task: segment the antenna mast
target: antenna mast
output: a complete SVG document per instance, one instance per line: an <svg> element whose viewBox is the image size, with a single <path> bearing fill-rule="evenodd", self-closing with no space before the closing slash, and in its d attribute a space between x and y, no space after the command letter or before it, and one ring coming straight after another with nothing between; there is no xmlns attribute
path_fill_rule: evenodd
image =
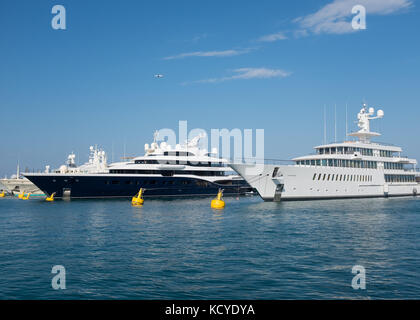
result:
<svg viewBox="0 0 420 320"><path fill-rule="evenodd" d="M336 115L336 105L335 103L335 107L334 112L335 110L334 117L334 130L335 144L337 141L337 130Z"/></svg>
<svg viewBox="0 0 420 320"><path fill-rule="evenodd" d="M324 103L324 144L328 143L326 142L327 138L326 137L326 106Z"/></svg>
<svg viewBox="0 0 420 320"><path fill-rule="evenodd" d="M346 101L346 132L345 139L347 139L348 133L348 105Z"/></svg>

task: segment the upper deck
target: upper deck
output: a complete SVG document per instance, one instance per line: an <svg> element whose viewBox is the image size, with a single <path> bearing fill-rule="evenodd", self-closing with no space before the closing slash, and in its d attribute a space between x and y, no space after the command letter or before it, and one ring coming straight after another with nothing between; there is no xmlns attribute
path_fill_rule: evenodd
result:
<svg viewBox="0 0 420 320"><path fill-rule="evenodd" d="M384 164L385 170L387 167L400 169L405 164L416 166L418 161L402 155L402 148L396 146L372 142L370 138L380 136L379 133L370 132L370 120L383 118L384 114L383 110L378 111L377 116L373 117L374 111L372 107L368 111L365 104L358 115L360 131L348 135L358 138L358 140L320 145L315 147L316 153L304 156L294 158L293 161L300 164L309 162L310 165L314 160L315 164L319 162L323 164L323 160L344 160L355 161L380 162ZM367 163L367 167L371 167L372 164ZM375 162L372 166L376 168ZM393 166L396 163L401 165Z"/></svg>

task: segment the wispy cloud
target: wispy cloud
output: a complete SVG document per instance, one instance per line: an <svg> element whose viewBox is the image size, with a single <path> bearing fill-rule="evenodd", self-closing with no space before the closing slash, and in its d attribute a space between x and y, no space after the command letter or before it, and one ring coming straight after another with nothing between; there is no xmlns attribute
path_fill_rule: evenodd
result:
<svg viewBox="0 0 420 320"><path fill-rule="evenodd" d="M191 41L192 42L197 42L208 37L208 35L206 34L201 34L197 35L194 37L193 38Z"/></svg>
<svg viewBox="0 0 420 320"><path fill-rule="evenodd" d="M414 3L410 0L334 0L334 1L324 6L315 13L300 17L294 20L294 22L298 23L300 28L297 34L301 35L310 32L316 34L326 33L333 34L342 34L356 31L351 26L351 20L353 16L351 12L354 5L363 5L366 9L367 16L372 15L387 15L405 9L410 8Z"/></svg>
<svg viewBox="0 0 420 320"><path fill-rule="evenodd" d="M257 68L239 68L233 70L233 75L225 77L205 79L189 82L185 82L182 84L199 83L217 83L226 81L242 79L242 80L257 79L279 78L283 78L288 76L292 73L279 69Z"/></svg>
<svg viewBox="0 0 420 320"><path fill-rule="evenodd" d="M237 50L233 49L221 51L200 51L185 53L177 54L179 55L169 56L162 59L167 60L180 59L190 57L224 57L235 56L248 53L253 49L249 48L245 49Z"/></svg>
<svg viewBox="0 0 420 320"><path fill-rule="evenodd" d="M261 37L256 41L263 42L273 42L281 40L285 40L288 39L284 32L278 32L276 33L275 33L267 35Z"/></svg>

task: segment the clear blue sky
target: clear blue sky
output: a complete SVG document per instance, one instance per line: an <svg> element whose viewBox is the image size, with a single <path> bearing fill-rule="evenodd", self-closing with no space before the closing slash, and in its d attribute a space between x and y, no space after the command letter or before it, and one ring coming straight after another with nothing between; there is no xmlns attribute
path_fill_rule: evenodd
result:
<svg viewBox="0 0 420 320"><path fill-rule="evenodd" d="M115 160L122 155L125 141L127 155L142 155L144 143L150 143L154 129L167 128L177 129L179 120L188 120L189 128L240 128L265 129L265 154L267 158L288 158L312 152L312 147L321 143L323 138L323 105L328 107L328 141L333 139L334 104L337 104L338 138L342 141L345 131L345 103L349 106L349 122L355 130L353 121L364 99L370 106L384 108L385 118L373 127L383 132L382 141L401 145L408 156L420 159L420 37L420 5L415 1L404 0L250 1L157 1L41 1L1 0L0 5L0 133L0 176L13 174L18 158L22 167L42 169L47 163L56 168L65 161L67 154L74 150L86 162L89 145L98 144L105 148L110 158L113 144ZM367 12L367 30L349 30L352 4L365 4ZM51 7L61 3L66 9L66 30L54 30L51 26ZM156 73L164 74L164 79L153 78Z"/></svg>

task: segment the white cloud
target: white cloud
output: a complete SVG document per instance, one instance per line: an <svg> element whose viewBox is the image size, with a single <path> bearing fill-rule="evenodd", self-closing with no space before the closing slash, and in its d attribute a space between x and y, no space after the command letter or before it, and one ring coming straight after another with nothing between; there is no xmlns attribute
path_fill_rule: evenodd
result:
<svg viewBox="0 0 420 320"><path fill-rule="evenodd" d="M234 56L243 54L247 53L251 51L252 50L248 48L248 49L237 50L231 49L232 50L216 51L208 51L206 52L200 51L185 53L180 54L172 56L165 57L164 60L183 59L181 58L192 57L223 57Z"/></svg>
<svg viewBox="0 0 420 320"><path fill-rule="evenodd" d="M309 31L318 34L324 33L337 34L349 33L356 31L351 26L351 20L353 16L351 12L354 5L363 5L366 9L366 15L387 15L405 9L410 8L413 4L412 0L334 0L334 1L324 6L315 13L295 19L294 22L298 23L302 31Z"/></svg>
<svg viewBox="0 0 420 320"><path fill-rule="evenodd" d="M272 34L263 36L258 39L258 41L263 42L273 42L281 40L283 40L287 39L287 36L283 33L285 32L279 32Z"/></svg>
<svg viewBox="0 0 420 320"><path fill-rule="evenodd" d="M201 34L196 36L190 41L194 42L197 42L203 39L207 38L207 34Z"/></svg>
<svg viewBox="0 0 420 320"><path fill-rule="evenodd" d="M257 68L241 68L233 70L234 75L226 77L205 79L203 80L193 81L192 83L215 83L227 81L231 80L244 79L248 80L249 79L256 79L279 78L283 78L288 76L292 73L279 69ZM191 83L191 82L187 82L183 84Z"/></svg>

